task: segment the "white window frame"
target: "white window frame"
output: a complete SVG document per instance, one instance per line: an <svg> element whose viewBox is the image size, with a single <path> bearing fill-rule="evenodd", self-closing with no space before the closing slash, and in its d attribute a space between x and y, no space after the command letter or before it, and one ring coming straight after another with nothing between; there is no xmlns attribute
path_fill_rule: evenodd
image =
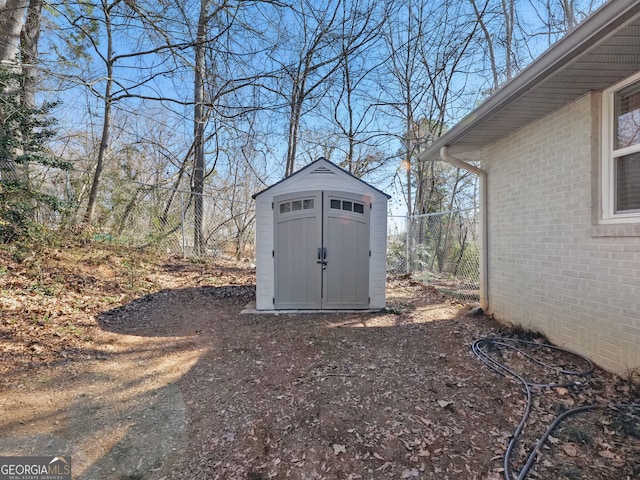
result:
<svg viewBox="0 0 640 480"><path fill-rule="evenodd" d="M634 153L640 152L640 144L628 147L614 151L614 97L616 92L634 83L640 82L640 72L603 91L602 104L602 145L601 186L601 196L602 206L600 223L605 224L634 223L640 223L640 212L615 213L615 181L614 158Z"/></svg>

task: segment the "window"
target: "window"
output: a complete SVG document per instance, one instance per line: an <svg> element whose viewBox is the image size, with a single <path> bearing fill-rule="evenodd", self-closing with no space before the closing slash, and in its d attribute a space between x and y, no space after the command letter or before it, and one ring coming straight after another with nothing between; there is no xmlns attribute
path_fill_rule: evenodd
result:
<svg viewBox="0 0 640 480"><path fill-rule="evenodd" d="M286 213L291 211L291 206L290 202L283 202L285 203L281 203L279 209L280 209L280 213Z"/></svg>
<svg viewBox="0 0 640 480"><path fill-rule="evenodd" d="M330 208L333 209L348 211L351 211L355 213L364 214L364 204L361 203L344 200L343 201L335 199L330 199Z"/></svg>
<svg viewBox="0 0 640 480"><path fill-rule="evenodd" d="M281 214L299 211L302 210L308 210L314 208L314 199L312 198L310 199L296 200L279 203L279 211Z"/></svg>
<svg viewBox="0 0 640 480"><path fill-rule="evenodd" d="M602 175L602 223L627 223L640 221L640 73L604 92L603 97L603 152Z"/></svg>

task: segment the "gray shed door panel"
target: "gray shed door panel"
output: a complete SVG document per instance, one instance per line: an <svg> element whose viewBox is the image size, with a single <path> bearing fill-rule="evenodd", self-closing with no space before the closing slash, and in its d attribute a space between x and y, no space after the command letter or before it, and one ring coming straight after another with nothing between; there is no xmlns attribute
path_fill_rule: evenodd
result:
<svg viewBox="0 0 640 480"><path fill-rule="evenodd" d="M274 198L275 222L275 287L276 295L274 303L276 309L321 309L322 271L317 263L317 249L321 241L322 215L321 192L312 192L305 195L288 195Z"/></svg>
<svg viewBox="0 0 640 480"><path fill-rule="evenodd" d="M274 304L276 309L360 309L369 307L369 248L370 198L359 195L339 192L307 192L274 197L275 235L274 261L275 265L275 293Z"/></svg>
<svg viewBox="0 0 640 480"><path fill-rule="evenodd" d="M323 277L323 308L332 309L348 309L367 308L369 301L369 234L370 201L365 199L361 196L337 192L324 192L324 213L323 242L326 249L326 264Z"/></svg>

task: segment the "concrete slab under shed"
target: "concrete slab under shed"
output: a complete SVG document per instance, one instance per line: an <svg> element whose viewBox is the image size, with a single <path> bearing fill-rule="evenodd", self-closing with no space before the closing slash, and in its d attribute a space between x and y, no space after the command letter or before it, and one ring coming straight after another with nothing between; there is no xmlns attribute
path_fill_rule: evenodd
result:
<svg viewBox="0 0 640 480"><path fill-rule="evenodd" d="M382 311L383 309L348 310L332 310L328 309L316 310L257 310L255 300L248 302L241 311L240 314L268 314L272 315L289 314L309 314L338 313L376 313Z"/></svg>

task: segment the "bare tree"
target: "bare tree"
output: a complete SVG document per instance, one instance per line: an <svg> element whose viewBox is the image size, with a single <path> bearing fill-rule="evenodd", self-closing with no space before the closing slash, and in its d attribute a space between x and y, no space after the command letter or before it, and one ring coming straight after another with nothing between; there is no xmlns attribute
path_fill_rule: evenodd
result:
<svg viewBox="0 0 640 480"><path fill-rule="evenodd" d="M95 209L100 181L105 164L109 139L111 124L111 113L113 101L114 65L117 61L114 51L113 25L111 20L113 8L121 1L115 0L115 2L110 4L102 2L102 12L104 16L104 24L106 36L106 53L98 56L103 60L106 71L106 78L104 90L101 96L103 101L102 131L97 160L88 199L88 203L84 219L85 224L91 224ZM98 44L94 42L93 45L97 50Z"/></svg>
<svg viewBox="0 0 640 480"><path fill-rule="evenodd" d="M386 65L388 69L387 75L380 78L380 87L386 94L387 113L403 128L396 136L402 141L402 174L406 176L405 191L408 214L425 212L425 189L430 180L425 176L430 170L422 169L423 165L414 165L416 154L438 138L446 129L447 120L451 117L454 100L458 100L464 84L455 85L455 78L465 78L471 58L470 45L477 32L477 22L469 20L471 15L465 11L462 4L442 1L436 3L406 2L394 21L389 23L385 35L389 59ZM421 190L415 198L413 188Z"/></svg>
<svg viewBox="0 0 640 480"><path fill-rule="evenodd" d="M531 0L530 4L537 17L539 27L528 32L528 36L534 37L540 35L547 37L547 45L551 45L561 37L573 29L590 14L597 8L606 2L606 0Z"/></svg>
<svg viewBox="0 0 640 480"><path fill-rule="evenodd" d="M205 250L203 231L203 196L205 169L204 147L205 115L204 99L205 89L204 83L205 73L205 52L208 28L210 0L201 0L197 26L196 38L194 47L195 53L194 76L194 146L193 150L194 156L194 165L192 183L192 191L194 195L194 249L196 254L201 254Z"/></svg>
<svg viewBox="0 0 640 480"><path fill-rule="evenodd" d="M490 89L490 91L497 89L500 83L500 77L498 69L498 63L496 57L493 41L493 37L485 20L485 15L486 9L489 3L489 0L483 1L484 5L479 6L477 0L469 0L470 4L472 5L475 16L486 43L487 51L492 77L492 83Z"/></svg>
<svg viewBox="0 0 640 480"><path fill-rule="evenodd" d="M374 139L380 138L380 132L371 129L375 108L365 107L367 103L375 104L378 100L371 93L373 84L372 80L383 59L371 52L379 50L382 30L389 18L389 4L380 5L376 2L355 2L350 6L352 14L343 13L343 17L349 21L342 21L341 42L342 59L339 71L341 75L336 81L335 94L329 95L329 99L337 99L333 102L332 123L336 125L340 136L344 141L344 157L339 164L356 177L361 177L385 164L386 156L379 153Z"/></svg>
<svg viewBox="0 0 640 480"><path fill-rule="evenodd" d="M257 109L252 92L256 89L262 74L255 71L255 65L248 64L245 59L254 55L265 46L257 47L251 43L253 39L246 39L245 35L259 35L244 17L248 10L243 2L232 4L229 0L214 4L211 0L201 0L194 47L194 130L192 188L194 211L194 251L198 254L205 252L206 240L203 222L205 217L204 213L203 198L205 180L215 169L219 158L222 153L219 143L228 132L235 132L245 116ZM206 145L212 142L214 146L212 154L208 156ZM207 161L207 156L213 160Z"/></svg>
<svg viewBox="0 0 640 480"><path fill-rule="evenodd" d="M44 28L59 26L59 35L41 35L51 48L39 49L61 60L48 69L76 92L82 89L93 97L78 101L77 109L87 117L85 162L91 161L92 175L79 174L68 182L86 204L85 223L100 223L93 218L109 210L101 187L122 179L136 181L126 170L130 157L165 165L145 154L133 154L129 142L138 142L136 119L148 114L155 121L168 118L173 125L190 124L171 145L159 145L169 173L156 181L191 191L190 205L195 211L194 252L203 253L210 234L203 195L222 187L235 202L224 205L236 232L246 232L251 215L243 207L242 189L258 185L262 175L257 158L273 158L285 150L284 175L288 177L311 152L331 157L356 176L365 175L392 160L402 160L402 185L410 215L446 208L463 196L467 180L443 165L418 163L417 154L442 134L464 108L475 105L479 88L490 92L517 73L548 36L549 42L572 28L603 0L527 0L504 0L468 0L464 2L406 0L382 3L369 0L296 0L285 6L277 0L184 0L101 0L97 2L63 1L46 5ZM44 0L0 0L0 61L21 60L25 81L15 92L26 103L33 104L37 89L36 78L46 72L37 54ZM131 219L137 203L147 192L136 187L125 192L119 229ZM176 192L158 196L165 220L178 196ZM238 144L246 141L256 153L237 165ZM487 76L485 86L470 82L477 74ZM233 184L219 181L221 168ZM75 125L68 131L77 135L83 128Z"/></svg>
<svg viewBox="0 0 640 480"><path fill-rule="evenodd" d="M287 12L287 22L282 18L279 27L281 31L277 36L283 39L288 39L289 44L281 44L277 50L270 52L269 57L274 66L273 70L278 73L273 91L282 98L287 116L287 150L284 177L294 173L302 118L307 104L317 102L327 90L330 82L341 63L344 53L335 45L341 45L340 34L342 22L349 20L343 17L343 5L346 0L324 0L320 2L313 0L301 0ZM353 44L346 46L351 50L355 48L359 39L353 39Z"/></svg>
<svg viewBox="0 0 640 480"><path fill-rule="evenodd" d="M172 44L169 38L161 35L163 42L155 42L155 37L143 33L156 33L149 23L152 16L142 3L125 0L102 0L98 5L64 2L54 5L61 32L57 41L50 39L53 50L60 53L72 70L66 74L67 81L87 89L99 103L99 109L101 118L99 147L91 183L84 220L87 225L92 223L103 173L109 158L113 111L120 105L126 109L127 101L139 102L154 101L185 105L184 100L157 91L154 87L159 80L175 73L174 63L166 63L164 54L178 48L179 38ZM152 3L151 7L166 8L160 3ZM97 65L102 68L95 71Z"/></svg>
<svg viewBox="0 0 640 480"><path fill-rule="evenodd" d="M470 47L478 29L474 16L466 10L461 2L444 1L428 3L407 1L397 14L394 22L390 22L385 33L389 58L387 76L381 78L381 87L386 93L388 112L403 129L397 134L402 146L400 153L402 160L399 172L404 191L408 217L431 212L443 207L444 199L448 194L456 195L457 191L446 187L446 166L416 161L418 154L446 131L447 120L453 116L453 108L460 99L465 77L473 57ZM415 223L407 222L408 250L413 251L412 241L425 232L424 218ZM407 265L409 272L412 267L410 259Z"/></svg>

